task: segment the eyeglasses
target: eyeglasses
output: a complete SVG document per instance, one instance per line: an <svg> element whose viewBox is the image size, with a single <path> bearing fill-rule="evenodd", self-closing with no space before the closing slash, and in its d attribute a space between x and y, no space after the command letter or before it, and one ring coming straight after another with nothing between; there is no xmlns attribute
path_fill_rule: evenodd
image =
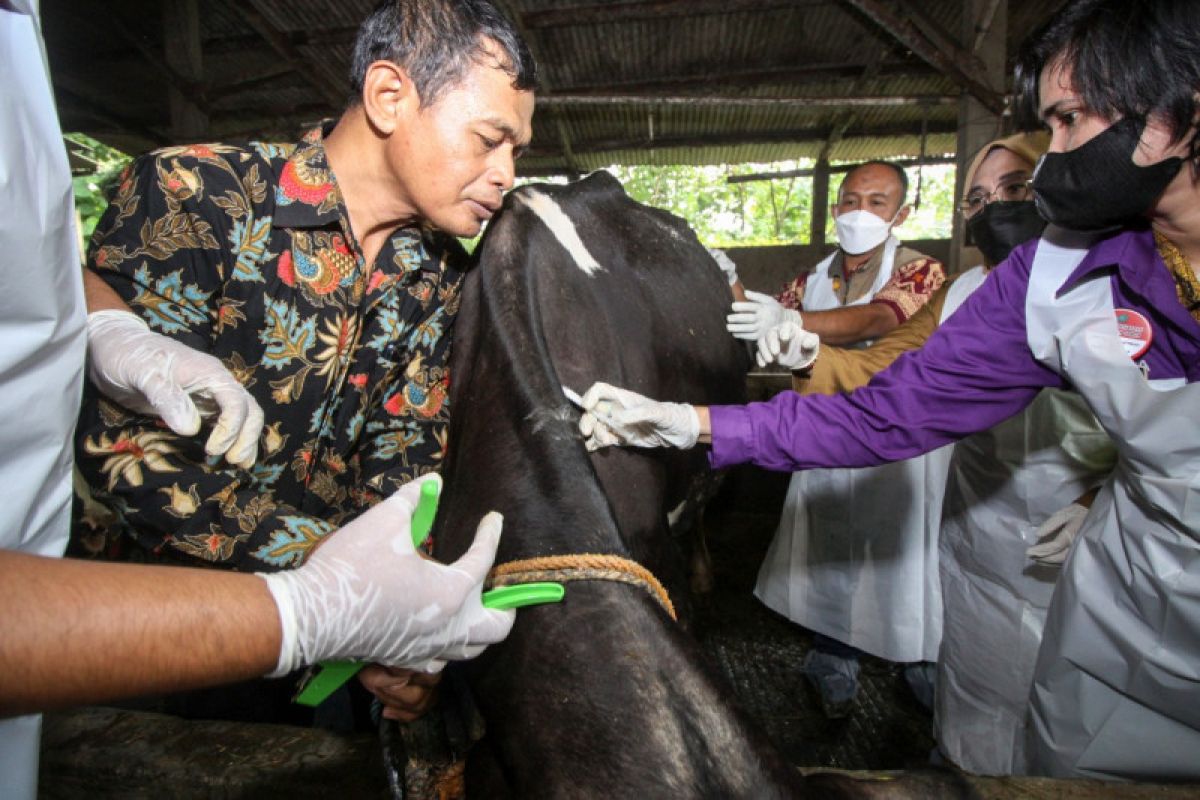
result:
<svg viewBox="0 0 1200 800"><path fill-rule="evenodd" d="M989 192L978 188L969 193L959 205L960 210L966 217L971 217L979 213L989 203L995 200L1012 202L1029 200L1032 196L1031 181L1028 177L1015 177L999 183L994 190Z"/></svg>

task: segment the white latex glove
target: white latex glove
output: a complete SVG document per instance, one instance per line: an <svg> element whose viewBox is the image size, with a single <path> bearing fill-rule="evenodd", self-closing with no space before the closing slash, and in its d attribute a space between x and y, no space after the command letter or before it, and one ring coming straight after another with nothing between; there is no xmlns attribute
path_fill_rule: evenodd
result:
<svg viewBox="0 0 1200 800"><path fill-rule="evenodd" d="M411 519L423 481L441 479L432 475L408 483L388 498L326 538L299 569L260 575L267 583L280 613L283 634L279 661L272 676L282 676L299 667L327 660L367 661L424 672L438 672L447 661L471 658L507 636L515 619L515 611L484 609L481 598L483 583L496 555L503 517L494 511L481 519L473 546L456 562L447 566L421 556L411 541Z"/></svg>
<svg viewBox="0 0 1200 800"><path fill-rule="evenodd" d="M770 329L785 322L791 322L803 328L800 313L792 309L786 309L771 296L753 291L745 291L747 301L734 301L731 307L732 313L727 316L727 330L736 338L752 341L756 341L764 337Z"/></svg>
<svg viewBox="0 0 1200 800"><path fill-rule="evenodd" d="M686 404L654 401L636 393L597 381L582 397L583 413L578 427L585 437L585 444L589 451L612 445L621 445L641 447L675 447L687 450L695 445L699 436L699 418L693 406Z"/></svg>
<svg viewBox="0 0 1200 800"><path fill-rule="evenodd" d="M802 369L812 364L818 355L819 347L819 337L791 322L785 322L768 330L767 334L758 340L757 345L756 361L761 368L773 363L777 363L784 367L794 370Z"/></svg>
<svg viewBox="0 0 1200 800"><path fill-rule="evenodd" d="M736 265L723 250L716 248L706 248L708 252L713 258L731 286L738 282L739 278L736 269Z"/></svg>
<svg viewBox="0 0 1200 800"><path fill-rule="evenodd" d="M89 364L89 375L100 391L117 402L139 413L161 416L166 425L182 436L192 436L199 432L202 417L219 415L205 446L206 453L216 456L223 455L232 464L245 468L252 466L257 458L258 441L264 422L263 412L255 400L217 358L152 331L143 320L131 312L119 310L101 310L87 316Z"/></svg>
<svg viewBox="0 0 1200 800"><path fill-rule="evenodd" d="M1081 527L1089 509L1077 503L1072 503L1049 517L1037 530L1038 544L1028 548L1026 552L1029 557L1042 564L1052 566L1062 565L1070 552L1071 546Z"/></svg>

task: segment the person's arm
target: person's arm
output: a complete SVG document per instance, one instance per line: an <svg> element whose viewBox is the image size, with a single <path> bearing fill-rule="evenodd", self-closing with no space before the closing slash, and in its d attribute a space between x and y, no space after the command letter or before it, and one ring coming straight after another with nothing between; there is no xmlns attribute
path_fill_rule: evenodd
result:
<svg viewBox="0 0 1200 800"><path fill-rule="evenodd" d="M992 426L1025 408L1043 387L1063 387L1064 379L1034 358L1027 344L1024 312L1029 270L1026 257L1032 257L1032 247L1002 265L930 338L922 349L905 354L866 386L848 395L801 397L792 391L778 394L767 403L709 408L713 445L709 463L715 468L748 462L770 469L792 471L817 467L859 467L907 459Z"/></svg>
<svg viewBox="0 0 1200 800"><path fill-rule="evenodd" d="M922 257L897 266L887 284L865 305L802 313L802 324L805 329L818 334L823 344L842 346L879 338L897 327L924 305L945 280L944 269L938 260Z"/></svg>
<svg viewBox="0 0 1200 800"><path fill-rule="evenodd" d="M82 271L86 306L89 313L104 310L131 311L129 307L117 292L110 287L102 278L90 269L84 267Z"/></svg>
<svg viewBox="0 0 1200 800"><path fill-rule="evenodd" d="M123 299L103 278L86 266L82 268L85 299L88 315L88 349L89 377L102 393L126 406L161 417L170 429L188 437L200 431L202 417L217 417L205 448L210 455L226 457L231 463L250 468L257 456L257 441L264 423L261 407L220 361L187 345L151 331Z"/></svg>
<svg viewBox="0 0 1200 800"><path fill-rule="evenodd" d="M930 300L902 324L865 349L848 349L822 345L816 361L806 373L793 375L793 389L802 394L832 394L851 391L867 384L874 375L887 367L903 353L920 348L937 328L942 308L951 282L947 282Z"/></svg>
<svg viewBox="0 0 1200 800"><path fill-rule="evenodd" d="M924 305L945 280L944 267L935 259L920 257L898 266L888 283L866 304L819 311L797 312L804 292L807 275L801 276L775 298L752 293L747 296L749 303L735 303L727 320L727 328L738 338L758 340L772 327L790 320L809 332L817 334L823 344L835 346L846 346L881 337L897 327Z"/></svg>
<svg viewBox="0 0 1200 800"><path fill-rule="evenodd" d="M120 697L218 684L265 675L279 658L281 635L278 611L265 583L254 575L175 568L89 562L33 556L0 550L0 607L4 622L0 645L0 717Z"/></svg>
<svg viewBox="0 0 1200 800"><path fill-rule="evenodd" d="M873 303L863 305L846 307L821 311L807 311L802 313L802 325L804 329L818 335L823 343L836 346L845 346L880 337L896 327L898 323L896 316L888 306Z"/></svg>
<svg viewBox="0 0 1200 800"><path fill-rule="evenodd" d="M412 482L328 538L302 567L282 573L255 575L171 567L77 561L19 554L0 549L0 617L5 621L0 643L0 717L147 693L200 687L268 674L281 675L307 664L328 660L375 661L409 671L436 672L449 660L471 658L509 633L515 612L484 609L480 593L499 544L502 521L498 513L484 516L469 551L453 564L444 565L418 555L411 541L411 518L423 481Z"/></svg>
<svg viewBox="0 0 1200 800"><path fill-rule="evenodd" d="M861 467L908 459L995 425L1026 407L1043 387L1064 387L1064 378L1035 359L1026 339L1025 303L1032 246L1019 257L1011 256L919 350L905 354L867 385L850 394L801 396L794 392L781 392L769 401L742 406L695 407L685 403L660 402L599 382L584 393L580 429L589 450L614 445L690 447L711 440L710 464L714 469L744 462L779 471L827 467Z"/></svg>
<svg viewBox="0 0 1200 800"><path fill-rule="evenodd" d="M889 280L872 298L870 304L889 308L894 315L897 324L901 324L927 304L935 293L945 284L947 278L944 266L938 260L915 253L915 257L897 266ZM914 251L902 251L908 254Z"/></svg>

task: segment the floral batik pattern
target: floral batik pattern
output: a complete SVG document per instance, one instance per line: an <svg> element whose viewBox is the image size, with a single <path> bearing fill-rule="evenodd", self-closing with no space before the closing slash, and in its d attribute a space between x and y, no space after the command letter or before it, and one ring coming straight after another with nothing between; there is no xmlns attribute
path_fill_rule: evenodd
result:
<svg viewBox="0 0 1200 800"><path fill-rule="evenodd" d="M911 250L898 250L897 261L890 279L869 302L888 305L901 324L923 306L946 280L945 270L941 262ZM797 310L804 310L802 305L810 272L804 272L786 284L776 296L782 307ZM840 262L836 261L830 270L835 292L841 291L843 278ZM869 272L872 266L878 268L882 260L880 251L859 270Z"/></svg>
<svg viewBox="0 0 1200 800"><path fill-rule="evenodd" d="M73 553L142 560L175 560L259 571L296 567L325 535L412 478L438 468L446 447L449 337L458 306L466 254L454 239L415 228L395 229L372 265L364 262L317 128L297 144L203 145L166 148L139 158L124 175L92 241L88 262L153 330L218 357L263 407L266 419L256 464L246 471L205 455L206 426L196 437L177 436L154 417L140 416L87 388L76 437L79 485Z"/></svg>

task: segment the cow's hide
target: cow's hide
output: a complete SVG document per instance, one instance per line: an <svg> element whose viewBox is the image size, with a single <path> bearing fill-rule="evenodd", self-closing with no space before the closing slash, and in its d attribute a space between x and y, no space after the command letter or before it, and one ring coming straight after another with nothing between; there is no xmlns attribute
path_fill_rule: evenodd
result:
<svg viewBox="0 0 1200 800"><path fill-rule="evenodd" d="M667 513L678 508L693 477L705 470L704 453L613 448L589 455L577 430L579 412L564 399L562 384L581 392L599 379L660 399L705 404L737 402L744 394L747 351L723 329L730 293L718 269L682 219L632 201L606 172L568 186L532 185L511 193L480 246L479 262L466 281L455 337L450 398L452 416L442 501L434 534L437 558L449 562L464 552L483 513L496 508L506 518L497 563L546 554L611 553L635 559L660 576L676 600L684 598L683 562L668 531ZM647 593L627 584L588 581L569 583L564 603L521 609L511 636L468 667L476 702L486 722L489 768L468 770L468 792L478 797L788 797L803 793L804 782L734 705L730 688L707 668L697 644ZM815 796L837 796L849 778L822 776Z"/></svg>

